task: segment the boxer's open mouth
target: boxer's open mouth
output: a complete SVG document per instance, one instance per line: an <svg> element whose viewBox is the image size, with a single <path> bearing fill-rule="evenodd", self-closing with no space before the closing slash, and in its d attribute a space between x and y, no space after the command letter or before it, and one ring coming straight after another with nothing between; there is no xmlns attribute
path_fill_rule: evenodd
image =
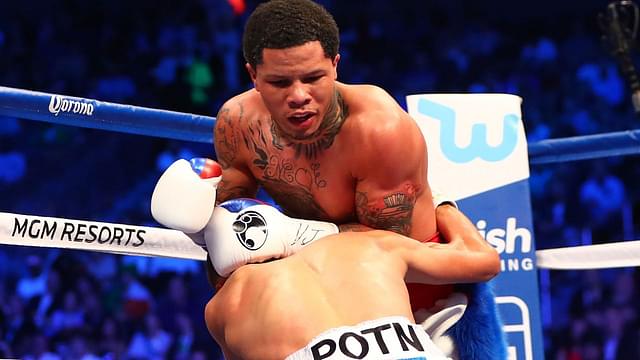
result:
<svg viewBox="0 0 640 360"><path fill-rule="evenodd" d="M297 126L303 126L308 125L312 122L311 121L315 114L310 112L305 112L288 117L289 122Z"/></svg>

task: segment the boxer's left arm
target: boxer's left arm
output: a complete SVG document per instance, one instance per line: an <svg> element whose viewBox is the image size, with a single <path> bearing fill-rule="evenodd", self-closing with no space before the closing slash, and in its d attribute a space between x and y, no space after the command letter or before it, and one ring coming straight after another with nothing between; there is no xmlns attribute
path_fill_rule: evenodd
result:
<svg viewBox="0 0 640 360"><path fill-rule="evenodd" d="M464 279L456 278L460 282L470 282L485 281L487 273L492 273L499 264L495 250L484 242L477 230L462 221L465 217L453 206L443 205L438 208L450 210L442 213L447 219L437 219L431 191L427 181L427 150L423 135L415 122L411 121L386 121L385 126L377 127L371 134L365 154L370 157L361 159L362 164L376 164L363 167L361 173L357 174L358 182L356 188L356 204L358 219L362 224L377 229L390 230L417 240L423 240L432 236L436 229L442 232L442 236L447 244L438 247L458 266L459 274L464 274ZM467 262L476 258L487 260L474 263ZM483 244L478 243L478 236ZM454 214L461 216L448 216Z"/></svg>
<svg viewBox="0 0 640 360"><path fill-rule="evenodd" d="M375 121L376 126L364 129L362 148L354 162L354 174L356 181L355 205L358 223L373 229L389 230L420 240L430 237L435 231L435 218L431 193L427 180L427 166L426 145L420 130L412 119L397 114L398 118Z"/></svg>

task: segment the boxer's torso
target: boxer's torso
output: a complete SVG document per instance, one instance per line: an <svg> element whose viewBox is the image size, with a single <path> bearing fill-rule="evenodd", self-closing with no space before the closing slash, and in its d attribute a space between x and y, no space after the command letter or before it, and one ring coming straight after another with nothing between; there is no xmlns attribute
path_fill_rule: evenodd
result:
<svg viewBox="0 0 640 360"><path fill-rule="evenodd" d="M297 146L280 137L258 93L253 89L234 98L235 103L242 103L242 115L240 119L233 119L238 160L281 207L288 216L329 221L339 224L358 222L374 227L379 227L357 218L356 201L357 185L369 168L377 166L374 152L384 152L385 143L373 144L369 140L376 137L369 136L372 128L384 125L379 123L380 113L390 113L398 116L403 121L414 122L391 98L380 90L370 86L347 85L338 83L337 87L348 110L348 115L338 131L328 140L332 144L316 152L317 145ZM431 202L431 193L425 178L408 185L417 190L416 209L413 220L419 239L435 233L435 219ZM389 141L402 141L402 134L389 134Z"/></svg>

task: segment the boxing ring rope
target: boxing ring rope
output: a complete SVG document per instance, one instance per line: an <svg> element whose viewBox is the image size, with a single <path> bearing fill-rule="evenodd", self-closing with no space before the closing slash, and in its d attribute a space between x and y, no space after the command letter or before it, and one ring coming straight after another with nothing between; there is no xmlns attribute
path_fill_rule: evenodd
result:
<svg viewBox="0 0 640 360"><path fill-rule="evenodd" d="M211 117L141 107L0 86L0 116L13 117L79 127L203 143L213 143L213 129L216 119ZM169 257L204 261L207 253L195 244L183 233L167 229L47 217L32 216L0 212L0 244L9 245L79 249L121 254ZM530 164L541 164L640 154L640 129L625 131L545 140L527 145ZM537 264L539 268L563 270L640 266L640 240L604 244L542 250L536 250Z"/></svg>
<svg viewBox="0 0 640 360"><path fill-rule="evenodd" d="M105 102L89 99L19 89L0 86L0 115L72 126L172 139L206 143L212 143L212 135L215 118L204 116Z"/></svg>
<svg viewBox="0 0 640 360"><path fill-rule="evenodd" d="M212 117L105 102L90 99L39 92L0 86L0 115L65 125L156 137L213 144L212 130L216 120ZM541 164L637 154L640 154L640 129L583 136L543 140L528 145L529 160L531 164Z"/></svg>

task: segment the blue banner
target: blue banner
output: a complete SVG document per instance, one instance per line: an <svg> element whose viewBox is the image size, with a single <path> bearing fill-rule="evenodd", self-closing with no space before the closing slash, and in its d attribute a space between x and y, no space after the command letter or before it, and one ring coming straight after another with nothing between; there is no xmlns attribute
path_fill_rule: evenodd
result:
<svg viewBox="0 0 640 360"><path fill-rule="evenodd" d="M503 94L424 94L407 97L408 110L421 129L427 142L429 163L428 178L433 191L458 201L459 207L471 220L486 240L499 252L501 260L501 273L492 281L496 292L496 301L508 340L509 359L544 360L541 325L538 282L535 260L535 242L533 230L528 179L529 169L526 138L521 115L521 98L515 95Z"/></svg>

